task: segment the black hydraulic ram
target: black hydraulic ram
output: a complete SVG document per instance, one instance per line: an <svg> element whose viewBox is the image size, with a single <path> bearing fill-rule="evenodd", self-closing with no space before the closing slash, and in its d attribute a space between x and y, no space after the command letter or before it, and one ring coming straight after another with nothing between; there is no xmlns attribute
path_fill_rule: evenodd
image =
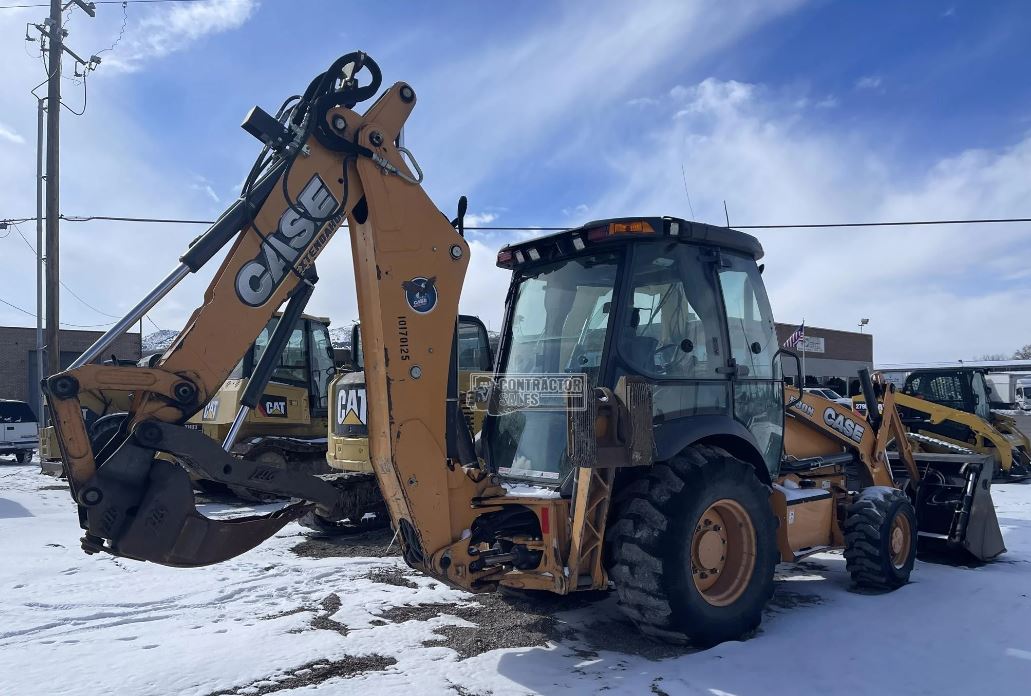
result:
<svg viewBox="0 0 1031 696"><path fill-rule="evenodd" d="M875 389L868 369L864 368L859 371L859 376L862 389L867 408L867 419L871 426L874 432L878 432L881 422L881 414Z"/></svg>
<svg viewBox="0 0 1031 696"><path fill-rule="evenodd" d="M272 165L267 173L256 183L248 196L237 199L206 232L194 240L180 259L180 264L174 269L124 317L109 330L68 367L69 371L93 361L127 330L136 323L191 272L195 272L203 266L243 229L250 224L251 217L263 204L279 180L285 166L285 160Z"/></svg>
<svg viewBox="0 0 1031 696"><path fill-rule="evenodd" d="M291 293L287 305L250 377L248 384L241 398L241 404L238 412L223 443L223 450L227 452L231 451L242 425L250 411L256 407L259 398L267 386L272 374L279 362L287 342L311 295L318 278L313 265L305 273L301 281Z"/></svg>

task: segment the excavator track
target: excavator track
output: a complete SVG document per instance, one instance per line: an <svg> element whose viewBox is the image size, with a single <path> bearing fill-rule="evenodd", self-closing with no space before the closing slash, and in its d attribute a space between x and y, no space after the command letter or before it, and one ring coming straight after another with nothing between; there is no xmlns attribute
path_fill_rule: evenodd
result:
<svg viewBox="0 0 1031 696"><path fill-rule="evenodd" d="M362 532L382 527L389 523L389 516L382 498L375 474L371 472L335 472L337 473L319 475L318 478L328 482L339 491L341 500L345 501L335 519L325 517L312 510L297 520L299 524L325 536L336 536Z"/></svg>

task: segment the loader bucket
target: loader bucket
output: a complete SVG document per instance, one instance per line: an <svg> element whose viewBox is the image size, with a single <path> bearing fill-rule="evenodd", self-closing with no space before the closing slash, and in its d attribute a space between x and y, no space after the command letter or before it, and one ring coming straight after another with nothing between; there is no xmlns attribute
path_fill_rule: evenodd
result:
<svg viewBox="0 0 1031 696"><path fill-rule="evenodd" d="M991 455L964 455L913 453L917 466L922 475L922 480L916 488L916 508L918 524L918 535L922 547L929 550L943 550L969 556L984 563L1006 551L990 491L995 463ZM896 457L891 457L893 466L898 464Z"/></svg>

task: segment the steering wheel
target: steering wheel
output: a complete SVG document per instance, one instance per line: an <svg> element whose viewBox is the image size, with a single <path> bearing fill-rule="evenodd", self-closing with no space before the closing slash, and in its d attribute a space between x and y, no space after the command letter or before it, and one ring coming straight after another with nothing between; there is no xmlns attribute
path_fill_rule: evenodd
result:
<svg viewBox="0 0 1031 696"><path fill-rule="evenodd" d="M656 348L653 354L653 363L658 370L663 373L667 373L675 368L679 367L690 354L690 350L684 351L682 342L664 344Z"/></svg>

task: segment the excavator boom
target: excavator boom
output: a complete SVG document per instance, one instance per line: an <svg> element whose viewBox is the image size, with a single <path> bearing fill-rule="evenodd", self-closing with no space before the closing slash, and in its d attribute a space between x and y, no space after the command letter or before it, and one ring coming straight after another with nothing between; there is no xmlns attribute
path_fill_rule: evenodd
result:
<svg viewBox="0 0 1031 696"><path fill-rule="evenodd" d="M444 440L447 378L460 291L468 261L468 245L420 188L421 172L398 142L400 132L415 104L415 91L404 82L393 85L362 115L352 107L377 93L381 79L378 66L364 53L350 53L315 79L297 102L274 117L256 108L243 126L266 144L239 200L184 254L178 267L120 323L69 370L49 377L44 386L53 412L57 438L85 533L83 548L178 566L197 566L221 561L250 549L315 505L328 515L345 502L333 486L317 477L236 459L203 434L183 426L212 397L245 350L280 305L317 281L314 262L347 218L352 244L359 309L364 331L372 461L408 559L416 564L461 536L473 514L436 514L456 492L470 500L482 486L450 464ZM117 367L88 364L116 336L188 274L198 270L230 241L232 245L194 313L169 349L151 367ZM197 512L186 468L203 479L301 499L272 515L213 521ZM119 433L97 450L90 440L80 407L109 400L114 394L131 395L129 413ZM357 84L364 70L373 75L370 85Z"/></svg>

